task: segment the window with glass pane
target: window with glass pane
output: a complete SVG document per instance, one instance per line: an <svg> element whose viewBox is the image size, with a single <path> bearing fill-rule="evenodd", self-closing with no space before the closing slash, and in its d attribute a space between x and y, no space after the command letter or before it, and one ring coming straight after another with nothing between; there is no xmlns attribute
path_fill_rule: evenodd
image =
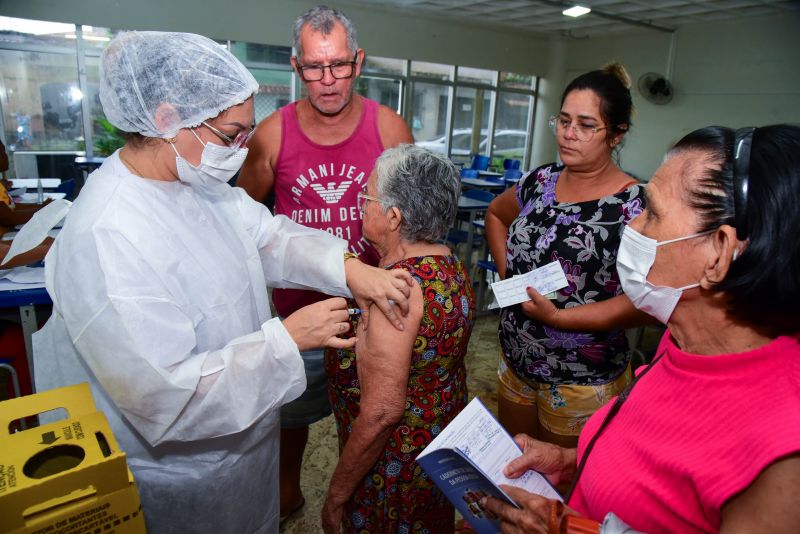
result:
<svg viewBox="0 0 800 534"><path fill-rule="evenodd" d="M362 68L362 73L375 73L384 74L403 75L406 61L401 59L377 57L367 55L365 63Z"/></svg>
<svg viewBox="0 0 800 534"><path fill-rule="evenodd" d="M411 75L415 77L421 77L442 80L451 80L451 76L452 66L443 64L415 61L411 61Z"/></svg>
<svg viewBox="0 0 800 534"><path fill-rule="evenodd" d="M462 136L466 139L464 143L458 143L462 146L466 145L469 148L456 148L455 143L451 152L452 159L457 162L466 162L470 160L472 155L479 154L489 155L488 147L486 141L488 133L491 90L478 89L465 87L457 87L455 109L453 119L453 137Z"/></svg>
<svg viewBox="0 0 800 534"><path fill-rule="evenodd" d="M535 76L508 72L501 72L500 77L500 86L506 88L516 89L529 91L534 89Z"/></svg>
<svg viewBox="0 0 800 534"><path fill-rule="evenodd" d="M416 144L442 154L446 154L446 121L448 106L448 94L449 90L447 86L417 82L413 82L412 131Z"/></svg>
<svg viewBox="0 0 800 534"><path fill-rule="evenodd" d="M493 156L521 160L524 156L525 148L528 138L527 131L528 117L532 103L532 96L521 94L499 92L497 100L495 127L495 132L493 142Z"/></svg>
<svg viewBox="0 0 800 534"><path fill-rule="evenodd" d="M254 97L254 107L255 119L257 123L291 102L291 85L292 71L287 70L261 69L249 68L259 84L259 90Z"/></svg>
<svg viewBox="0 0 800 534"><path fill-rule="evenodd" d="M0 50L0 76L5 98L1 101L5 126L5 137L10 150L78 150L82 140L82 120L81 101L83 95L79 88L76 55L72 54L29 52L10 50Z"/></svg>
<svg viewBox="0 0 800 534"><path fill-rule="evenodd" d="M75 25L71 24L49 22L9 17L0 17L0 46L4 43L12 43L16 45L33 45L62 47L74 50Z"/></svg>
<svg viewBox="0 0 800 534"><path fill-rule="evenodd" d="M400 84L399 80L375 78L361 75L356 81L355 86L355 91L360 94L392 109L399 112Z"/></svg>
<svg viewBox="0 0 800 534"><path fill-rule="evenodd" d="M110 41L120 30L112 30L107 28L97 27L86 25L81 26L83 45L85 50L89 51L94 50L100 51L106 47Z"/></svg>
<svg viewBox="0 0 800 534"><path fill-rule="evenodd" d="M244 62L267 63L278 65L290 65L290 60L292 53L291 47L242 42L231 42L231 51L236 57Z"/></svg>
<svg viewBox="0 0 800 534"><path fill-rule="evenodd" d="M457 82L477 83L490 85L494 84L495 71L490 70L466 67L459 67L457 73Z"/></svg>

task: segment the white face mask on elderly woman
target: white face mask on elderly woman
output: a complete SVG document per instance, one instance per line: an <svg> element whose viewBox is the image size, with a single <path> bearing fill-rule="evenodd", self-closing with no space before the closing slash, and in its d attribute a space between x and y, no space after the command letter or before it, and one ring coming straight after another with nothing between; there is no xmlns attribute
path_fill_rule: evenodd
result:
<svg viewBox="0 0 800 534"><path fill-rule="evenodd" d="M178 152L173 142L171 145L176 154L176 161L178 176L182 182L201 188L207 188L222 183L228 182L242 166L248 153L248 148L241 148L235 149L210 143L204 143L193 130L190 130L204 147L201 156L201 160L198 166L190 165Z"/></svg>
<svg viewBox="0 0 800 534"><path fill-rule="evenodd" d="M643 235L627 225L624 229L617 257L617 270L623 290L636 308L647 313L666 324L673 312L684 290L698 287L699 283L690 284L679 288L674 288L667 286L656 286L647 281L647 275L652 267L656 257L657 247L710 234L713 230L659 242Z"/></svg>

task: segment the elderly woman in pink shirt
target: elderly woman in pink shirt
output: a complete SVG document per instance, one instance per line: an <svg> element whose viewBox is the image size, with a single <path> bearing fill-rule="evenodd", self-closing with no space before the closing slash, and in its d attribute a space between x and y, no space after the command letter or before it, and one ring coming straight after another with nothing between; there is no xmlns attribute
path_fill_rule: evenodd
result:
<svg viewBox="0 0 800 534"><path fill-rule="evenodd" d="M797 532L800 521L800 297L800 134L800 127L779 125L737 130L713 126L692 132L677 143L646 189L647 209L624 231L618 258L618 271L625 292L635 307L651 314L669 326L651 364L641 371L626 391L595 414L583 429L577 449L566 449L521 435L516 438L525 453L505 468L511 477L535 468L556 484L573 481L565 506L515 488L506 488L520 509L491 498L484 504L502 519L503 532L551 532L581 516L600 522L611 513L635 530L645 532ZM532 299L544 317L551 312L546 301L534 293ZM602 311L601 303L584 306L583 312Z"/></svg>

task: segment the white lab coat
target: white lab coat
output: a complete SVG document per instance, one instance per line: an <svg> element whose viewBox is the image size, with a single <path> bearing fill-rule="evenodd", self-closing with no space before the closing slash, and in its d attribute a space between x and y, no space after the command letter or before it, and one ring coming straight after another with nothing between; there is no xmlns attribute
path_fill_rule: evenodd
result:
<svg viewBox="0 0 800 534"><path fill-rule="evenodd" d="M34 338L35 378L39 391L87 380L125 453L136 480L150 532L186 532L241 533L278 531L278 407L300 395L306 386L303 365L296 345L280 322L270 316L266 286L310 288L334 295L350 296L345 284L343 257L347 242L320 231L305 228L251 200L242 190L221 184L212 191L196 189L183 183L145 180L130 173L115 154L90 176L46 259L46 284L53 301L53 316Z"/></svg>

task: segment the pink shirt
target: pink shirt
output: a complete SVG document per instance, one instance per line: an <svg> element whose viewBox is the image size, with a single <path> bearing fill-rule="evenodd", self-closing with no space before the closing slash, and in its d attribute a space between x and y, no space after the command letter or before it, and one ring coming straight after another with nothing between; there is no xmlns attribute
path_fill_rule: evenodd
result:
<svg viewBox="0 0 800 534"><path fill-rule="evenodd" d="M320 145L308 138L299 126L296 113L297 101L280 109L282 131L280 148L275 168L275 214L283 214L301 224L326 231L349 242L351 251L360 255L362 261L376 266L379 256L372 246L363 238L361 228L361 215L357 207L357 193L363 189L378 157L384 149L377 126L378 102L355 95L361 99L363 106L360 121L350 137L336 145ZM286 317L301 307L327 297L316 292L282 289L274 289L273 302L280 315Z"/></svg>
<svg viewBox="0 0 800 534"><path fill-rule="evenodd" d="M761 348L743 353L702 357L678 349L667 330L657 352L666 351L663 357L641 380L595 444L575 492L569 504L586 516L599 521L611 510L634 529L650 533L669 532L716 532L720 528L721 508L730 498L749 486L768 465L780 458L800 451L800 340L796 337L780 337ZM578 451L579 459L613 403L609 403L590 418L580 437Z"/></svg>

